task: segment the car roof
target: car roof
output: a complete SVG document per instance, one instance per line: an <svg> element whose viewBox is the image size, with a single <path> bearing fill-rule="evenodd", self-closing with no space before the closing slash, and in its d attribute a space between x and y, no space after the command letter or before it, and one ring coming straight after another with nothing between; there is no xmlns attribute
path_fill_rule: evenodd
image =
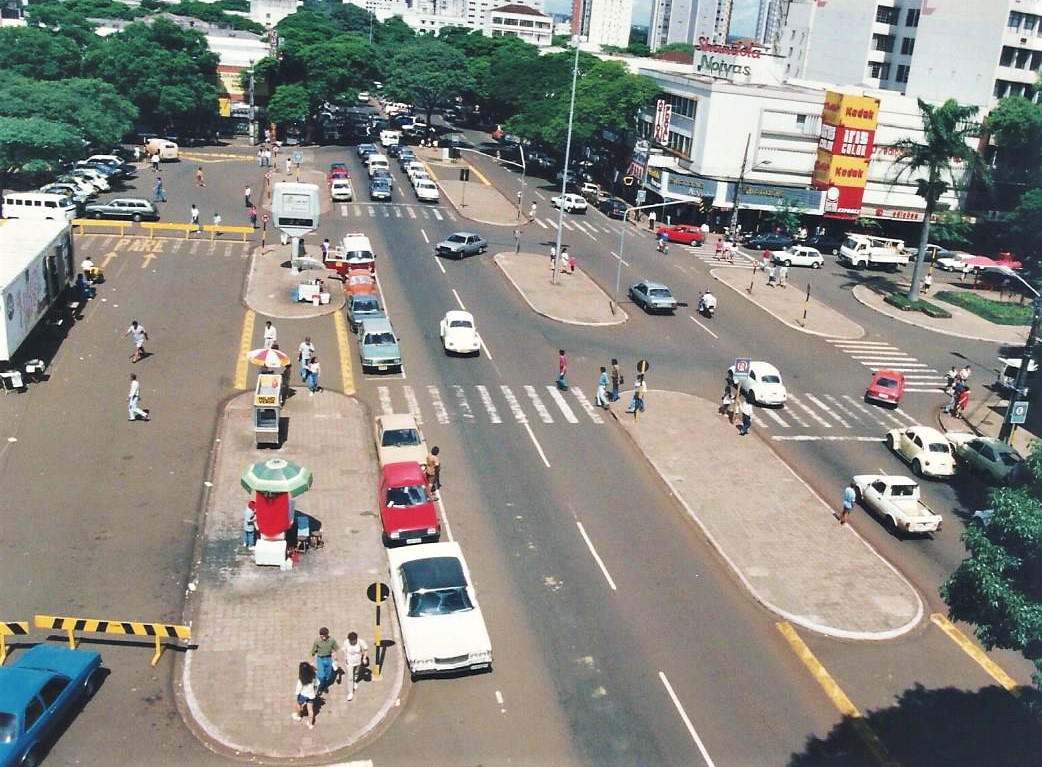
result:
<svg viewBox="0 0 1042 767"><path fill-rule="evenodd" d="M365 319L362 323L362 330L363 334L377 332L393 332L393 328L388 318L381 317Z"/></svg>
<svg viewBox="0 0 1042 767"><path fill-rule="evenodd" d="M415 461L405 461L386 464L381 469L385 482L389 485L398 485L415 484L425 482L425 475L419 464Z"/></svg>
<svg viewBox="0 0 1042 767"><path fill-rule="evenodd" d="M750 361L750 368L760 373L774 373L780 376L780 372L778 368L772 364L765 361Z"/></svg>
<svg viewBox="0 0 1042 767"><path fill-rule="evenodd" d="M392 429L417 428L416 420L414 415L405 413L407 414L384 414L376 417L376 421L388 430Z"/></svg>
<svg viewBox="0 0 1042 767"><path fill-rule="evenodd" d="M896 379L903 381L905 377L904 373L895 370L882 368L873 372L872 379L875 380L883 376Z"/></svg>
<svg viewBox="0 0 1042 767"><path fill-rule="evenodd" d="M465 563L459 543L454 541L440 541L416 546L411 546L387 549L388 560L392 569L412 561L443 557L454 557Z"/></svg>
<svg viewBox="0 0 1042 767"><path fill-rule="evenodd" d="M649 289L664 289L669 290L668 286L664 284L647 280L643 280L642 283Z"/></svg>
<svg viewBox="0 0 1042 767"><path fill-rule="evenodd" d="M354 303L359 303L363 300L375 301L379 305L379 298L375 294L368 292L357 292L349 295L348 300Z"/></svg>
<svg viewBox="0 0 1042 767"><path fill-rule="evenodd" d="M15 712L23 710L31 699L38 693L48 677L36 671L14 667L0 668L0 711L7 712Z"/></svg>
<svg viewBox="0 0 1042 767"><path fill-rule="evenodd" d="M914 425L901 430L915 433L932 441L947 441L944 435L940 431L933 427L920 425Z"/></svg>
<svg viewBox="0 0 1042 767"><path fill-rule="evenodd" d="M454 232L449 235L449 237L457 236L466 238L473 237L480 237L477 233L466 231L460 231L458 232Z"/></svg>
<svg viewBox="0 0 1042 767"><path fill-rule="evenodd" d="M461 310L448 310L445 315L445 319L449 321L459 319L464 319L473 322L473 315L469 312Z"/></svg>

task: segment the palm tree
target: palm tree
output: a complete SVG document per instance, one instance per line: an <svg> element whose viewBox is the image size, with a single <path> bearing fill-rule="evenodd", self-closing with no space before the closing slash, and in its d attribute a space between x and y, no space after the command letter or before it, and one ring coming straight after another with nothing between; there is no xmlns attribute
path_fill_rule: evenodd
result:
<svg viewBox="0 0 1042 767"><path fill-rule="evenodd" d="M917 195L925 200L924 219L908 299L913 302L918 299L920 281L929 235L931 217L935 212L939 199L951 189L960 185L952 164L962 162L967 172L987 178L987 168L979 151L969 141L981 137L982 125L973 120L979 110L977 106L961 105L951 98L937 107L918 99L918 104L923 120L923 140L919 142L907 137L894 143L898 153L895 163L898 169L895 180L906 175L916 175Z"/></svg>

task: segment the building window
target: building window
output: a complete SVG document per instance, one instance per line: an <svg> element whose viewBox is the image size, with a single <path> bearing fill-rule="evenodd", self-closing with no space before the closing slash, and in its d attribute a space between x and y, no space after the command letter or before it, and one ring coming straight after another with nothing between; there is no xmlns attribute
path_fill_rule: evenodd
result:
<svg viewBox="0 0 1042 767"><path fill-rule="evenodd" d="M1039 17L1032 15L1025 15L1024 23L1024 27L1025 31L1031 31L1035 30Z"/></svg>
<svg viewBox="0 0 1042 767"><path fill-rule="evenodd" d="M911 37L902 38L901 45L901 53L904 55L913 55L915 44L915 38Z"/></svg>
<svg viewBox="0 0 1042 767"><path fill-rule="evenodd" d="M996 80L993 92L993 96L998 99L1006 97L1008 94L1008 90L1009 82L1001 80Z"/></svg>
<svg viewBox="0 0 1042 767"><path fill-rule="evenodd" d="M893 51L895 37L892 35L873 34L873 50L889 53Z"/></svg>
<svg viewBox="0 0 1042 767"><path fill-rule="evenodd" d="M873 62L869 62L868 66L869 74L869 79L879 79L882 67L881 63Z"/></svg>
<svg viewBox="0 0 1042 767"><path fill-rule="evenodd" d="M891 64L889 62L881 64L880 75L880 80L888 80L890 77L891 68Z"/></svg>
<svg viewBox="0 0 1042 767"><path fill-rule="evenodd" d="M920 15L920 9L915 8L913 9L908 9L906 14L905 27L916 27L919 25Z"/></svg>
<svg viewBox="0 0 1042 767"><path fill-rule="evenodd" d="M875 20L879 23L891 25L898 23L899 13L898 9L889 6L879 5L877 7Z"/></svg>
<svg viewBox="0 0 1042 767"><path fill-rule="evenodd" d="M1014 48L1007 46L1003 46L1000 56L1000 66L1008 67L1012 65L1016 51Z"/></svg>
<svg viewBox="0 0 1042 767"><path fill-rule="evenodd" d="M1009 15L1007 27L1012 30L1018 30L1023 22L1023 14L1012 10Z"/></svg>
<svg viewBox="0 0 1042 767"><path fill-rule="evenodd" d="M907 83L909 76L910 68L908 65L898 64L896 70L895 81L902 83Z"/></svg>

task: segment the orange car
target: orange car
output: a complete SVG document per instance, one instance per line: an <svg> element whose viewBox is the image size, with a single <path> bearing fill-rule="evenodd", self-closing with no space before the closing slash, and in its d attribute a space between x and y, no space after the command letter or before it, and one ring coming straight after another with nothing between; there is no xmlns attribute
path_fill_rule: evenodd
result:
<svg viewBox="0 0 1042 767"><path fill-rule="evenodd" d="M344 290L348 295L366 293L377 295L378 293L374 275L370 271L362 269L350 269L344 281Z"/></svg>

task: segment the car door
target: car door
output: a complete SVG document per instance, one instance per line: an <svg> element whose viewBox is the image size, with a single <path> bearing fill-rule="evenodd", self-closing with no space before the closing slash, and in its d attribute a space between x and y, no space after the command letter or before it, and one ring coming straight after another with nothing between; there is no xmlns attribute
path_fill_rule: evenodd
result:
<svg viewBox="0 0 1042 767"><path fill-rule="evenodd" d="M980 466L994 477L999 477L999 463L992 446L984 443L982 443L977 453Z"/></svg>

